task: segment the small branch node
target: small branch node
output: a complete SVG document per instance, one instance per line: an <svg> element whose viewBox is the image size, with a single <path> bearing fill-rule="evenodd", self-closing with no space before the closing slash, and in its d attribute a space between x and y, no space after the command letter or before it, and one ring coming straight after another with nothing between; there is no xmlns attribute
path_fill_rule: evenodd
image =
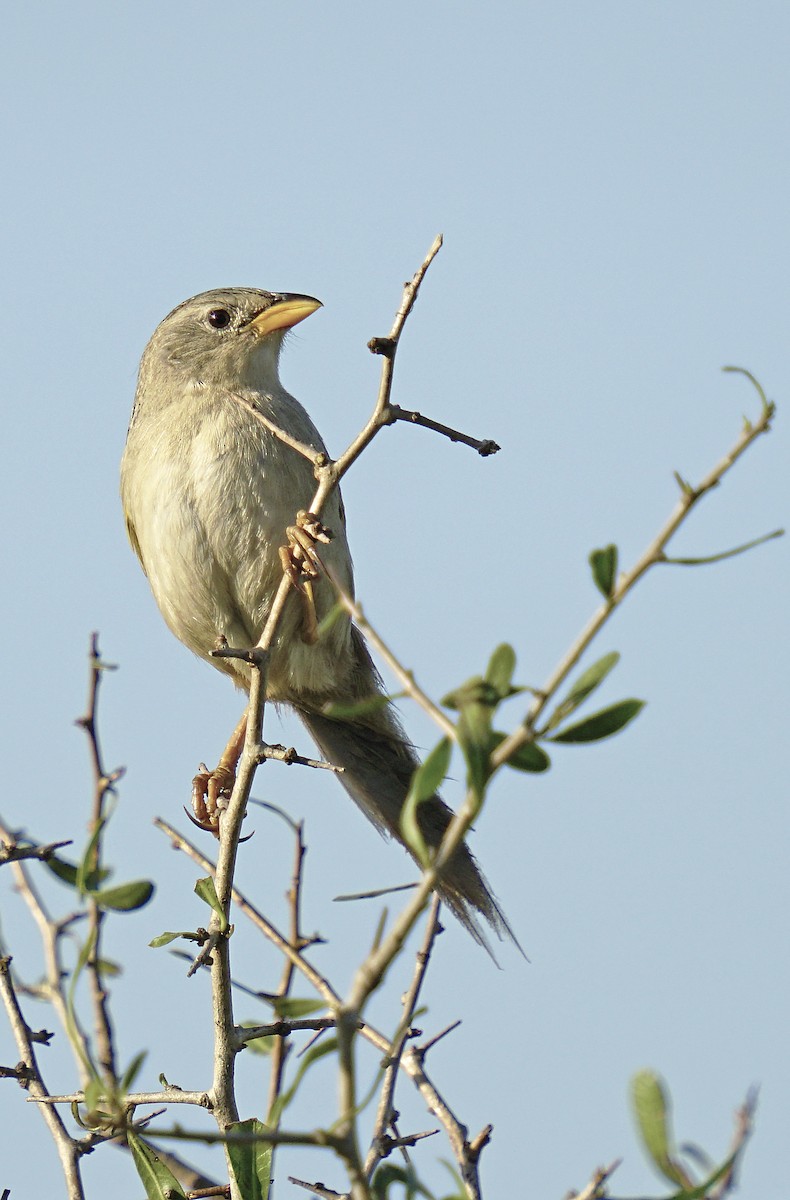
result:
<svg viewBox="0 0 790 1200"><path fill-rule="evenodd" d="M397 347L397 343L395 339L391 337L372 337L366 345L373 355L379 355L389 359L393 358Z"/></svg>

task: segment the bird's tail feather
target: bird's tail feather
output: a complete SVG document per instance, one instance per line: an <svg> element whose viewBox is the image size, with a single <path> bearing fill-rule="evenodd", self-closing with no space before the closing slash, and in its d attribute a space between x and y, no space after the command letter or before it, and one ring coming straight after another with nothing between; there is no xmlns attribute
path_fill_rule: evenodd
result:
<svg viewBox="0 0 790 1200"><path fill-rule="evenodd" d="M328 717L298 703L293 705L326 759L344 770L339 778L351 797L376 826L405 845L400 828L400 816L411 779L420 760L399 725L392 709L388 706L352 720ZM467 845L463 843L455 853L437 890L438 894L477 941L490 951L487 940L476 918L477 913L485 919L500 939L508 936L518 947L518 942ZM419 805L418 820L426 842L431 848L438 846L453 816L452 811L437 794Z"/></svg>

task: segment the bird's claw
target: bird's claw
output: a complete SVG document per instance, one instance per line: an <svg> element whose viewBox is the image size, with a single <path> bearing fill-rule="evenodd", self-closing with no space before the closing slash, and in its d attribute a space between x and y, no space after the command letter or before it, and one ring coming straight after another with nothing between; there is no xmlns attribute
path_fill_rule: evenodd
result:
<svg viewBox="0 0 790 1200"><path fill-rule="evenodd" d="M192 807L193 815L187 812L194 824L206 831L218 835L220 815L227 806L235 781L235 770L221 763L211 772L204 763L192 782Z"/></svg>
<svg viewBox="0 0 790 1200"><path fill-rule="evenodd" d="M320 574L321 561L316 549L316 543L329 544L332 534L313 513L301 509L296 516L296 523L286 529L288 545L280 548L279 553L283 570L302 597L304 623L301 636L306 643L313 644L318 640L318 625L312 583Z"/></svg>
<svg viewBox="0 0 790 1200"><path fill-rule="evenodd" d="M288 545L280 549L280 555L283 567L295 587L300 588L305 577L313 580L319 576L321 562L316 547L317 543L329 544L332 534L313 513L301 509L297 514L295 524L286 528Z"/></svg>

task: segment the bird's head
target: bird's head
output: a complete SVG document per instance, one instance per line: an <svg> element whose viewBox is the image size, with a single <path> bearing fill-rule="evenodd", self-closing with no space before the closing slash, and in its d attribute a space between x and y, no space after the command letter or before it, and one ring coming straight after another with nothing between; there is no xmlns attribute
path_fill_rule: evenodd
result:
<svg viewBox="0 0 790 1200"><path fill-rule="evenodd" d="M245 288L225 288L205 292L180 304L159 324L146 349L141 369L143 373L181 375L193 383L258 386L277 379L277 365L282 344L287 331L321 307L321 302L310 296Z"/></svg>

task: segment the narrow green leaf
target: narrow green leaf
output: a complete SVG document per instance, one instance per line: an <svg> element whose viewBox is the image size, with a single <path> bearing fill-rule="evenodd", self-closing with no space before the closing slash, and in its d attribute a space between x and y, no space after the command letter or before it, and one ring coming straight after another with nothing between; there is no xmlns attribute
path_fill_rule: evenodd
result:
<svg viewBox="0 0 790 1200"><path fill-rule="evenodd" d="M194 931L166 931L151 940L148 944L150 948L159 948L168 944L175 940L182 938L196 942L200 940L198 934Z"/></svg>
<svg viewBox="0 0 790 1200"><path fill-rule="evenodd" d="M135 1133L130 1131L127 1134L127 1143L132 1154L135 1166L146 1193L147 1200L169 1200L176 1197L186 1197L176 1178L166 1165L162 1162L152 1148Z"/></svg>
<svg viewBox="0 0 790 1200"><path fill-rule="evenodd" d="M337 1037L331 1036L314 1045L301 1059L298 1070L290 1087L278 1097L270 1112L270 1119L274 1128L278 1125L281 1114L292 1101L306 1073L314 1063L329 1054L337 1052Z"/></svg>
<svg viewBox="0 0 790 1200"><path fill-rule="evenodd" d="M258 1055L267 1056L271 1055L275 1044L278 1039L275 1035L266 1035L254 1038L248 1040L244 1043L247 1049L252 1053ZM242 1028L249 1028L258 1026L260 1022L242 1022Z"/></svg>
<svg viewBox="0 0 790 1200"><path fill-rule="evenodd" d="M394 1163L384 1161L377 1169L371 1182L371 1194L375 1200L388 1200L391 1187L398 1186L398 1196L402 1185L406 1200L415 1200L419 1195L427 1200L434 1200L433 1194L426 1189L417 1176L413 1166L402 1167Z"/></svg>
<svg viewBox="0 0 790 1200"><path fill-rule="evenodd" d="M777 529L771 532L725 551L710 555L693 557L676 557L664 556L662 560L665 564L684 565L706 565L719 562L746 552L771 540L784 536L784 529Z"/></svg>
<svg viewBox="0 0 790 1200"><path fill-rule="evenodd" d="M116 911L133 911L144 907L151 899L155 890L153 883L147 880L137 880L109 888L88 892L87 896L101 908Z"/></svg>
<svg viewBox="0 0 790 1200"><path fill-rule="evenodd" d="M123 1075L120 1082L120 1089L123 1094L127 1093L131 1088L138 1075L140 1070L147 1055L147 1051L140 1051L132 1060Z"/></svg>
<svg viewBox="0 0 790 1200"><path fill-rule="evenodd" d="M694 1184L676 1160L672 1146L673 1142L669 1119L670 1101L665 1086L657 1074L650 1070L642 1070L633 1077L631 1085L632 1102L639 1132L646 1150L658 1172L671 1182L686 1190L694 1188Z"/></svg>
<svg viewBox="0 0 790 1200"><path fill-rule="evenodd" d="M78 884L79 868L74 864L58 856L53 855L49 859L45 860L45 864L55 877L72 888L77 888ZM107 868L102 870L90 872L85 882L89 890L93 889L105 880L111 874Z"/></svg>
<svg viewBox="0 0 790 1200"><path fill-rule="evenodd" d="M392 701L402 698L405 693L397 693L388 695L379 694L351 703L329 702L323 705L321 710L326 716L340 720L349 720L375 712L387 707Z"/></svg>
<svg viewBox="0 0 790 1200"><path fill-rule="evenodd" d="M447 694L441 701L443 706L456 710L462 710L469 705L482 704L493 708L499 703L500 697L494 686L480 676L473 676L457 688Z"/></svg>
<svg viewBox="0 0 790 1200"><path fill-rule="evenodd" d="M552 714L547 724L546 729L553 729L569 716L600 684L617 664L620 658L619 652L613 651L599 659L579 676L564 699L559 704Z"/></svg>
<svg viewBox="0 0 790 1200"><path fill-rule="evenodd" d="M272 1143L240 1143L228 1142L227 1150L239 1196L246 1200L268 1200L271 1178ZM237 1133L253 1136L270 1132L262 1122L254 1118L228 1125L226 1131L230 1134Z"/></svg>
<svg viewBox="0 0 790 1200"><path fill-rule="evenodd" d="M616 545L610 544L603 548L593 550L589 556L589 562L595 584L607 600L612 597L617 577L618 551Z"/></svg>
<svg viewBox="0 0 790 1200"><path fill-rule="evenodd" d="M491 685L502 700L511 694L512 678L516 663L516 656L513 647L503 642L494 651L486 668L485 681Z"/></svg>
<svg viewBox="0 0 790 1200"><path fill-rule="evenodd" d="M636 717L646 702L636 699L626 699L601 710L561 731L552 737L551 741L570 744L591 742L603 739L617 733Z"/></svg>
<svg viewBox="0 0 790 1200"><path fill-rule="evenodd" d="M106 1100L106 1090L104 1085L99 1079L94 1077L87 1084L84 1091L84 1105L88 1112L95 1112L99 1109L101 1102Z"/></svg>
<svg viewBox="0 0 790 1200"><path fill-rule="evenodd" d="M107 978L115 978L120 976L123 972L121 965L114 961L104 958L97 960L97 966L100 974Z"/></svg>
<svg viewBox="0 0 790 1200"><path fill-rule="evenodd" d="M347 614L344 604L339 600L329 611L319 623L317 629L317 635L319 640L336 624L338 620Z"/></svg>
<svg viewBox="0 0 790 1200"><path fill-rule="evenodd" d="M506 765L523 772L538 773L546 771L552 765L548 754L535 742L525 744L512 753L506 761ZM491 753L509 736L499 731L492 731Z"/></svg>
<svg viewBox="0 0 790 1200"><path fill-rule="evenodd" d="M401 814L400 822L402 834L407 845L424 867L430 860L430 853L419 824L418 813L419 805L434 795L439 786L446 776L452 755L452 744L449 738L445 737L434 748L414 773Z"/></svg>
<svg viewBox="0 0 790 1200"><path fill-rule="evenodd" d="M228 921L217 895L213 878L209 876L197 880L194 886L195 893L210 906L220 919L220 931L224 933L228 927Z"/></svg>
<svg viewBox="0 0 790 1200"><path fill-rule="evenodd" d="M326 1011L326 1002L319 999L304 999L288 997L273 997L269 1002L275 1013L283 1019L299 1019L319 1012Z"/></svg>

